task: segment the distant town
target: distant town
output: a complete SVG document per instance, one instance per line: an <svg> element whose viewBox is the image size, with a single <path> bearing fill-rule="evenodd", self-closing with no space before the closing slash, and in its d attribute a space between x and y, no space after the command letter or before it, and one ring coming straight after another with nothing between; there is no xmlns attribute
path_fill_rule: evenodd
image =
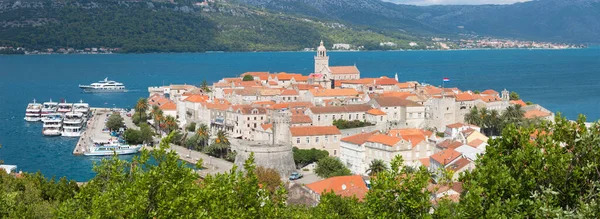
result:
<svg viewBox="0 0 600 219"><path fill-rule="evenodd" d="M314 57L314 72L308 75L282 72L245 72L238 77L224 78L210 85L196 86L187 84L149 87L148 104L170 117L175 118L180 128L199 125L208 127L210 133L227 133L231 143L230 153L237 155L234 162L239 165L253 152L257 165L275 169L284 177L290 176L290 196L288 202L300 201L312 205L317 205L321 192L330 190L339 195L363 199L369 188L369 174L377 163L389 167L394 157L401 154L405 166L417 168L424 165L433 175L429 188L432 203L448 197L457 202L462 191L462 184L457 182L451 187L438 185L444 172L451 172L450 178L455 181L462 172L473 170L479 156L485 154L488 140L500 134L496 123L502 119L508 119L513 122L552 121L554 113L537 104L523 101L516 93L506 90L464 91L454 87L441 87L395 77L362 78L358 66L330 66L326 46L321 42ZM293 150L313 150L325 151L331 157L338 159L348 170L347 176L321 177L314 173L314 164L294 163L290 155ZM207 171L229 171L230 165L208 164ZM450 83L451 78L440 78L440 82ZM331 185L345 185L349 187L335 187ZM479 118L492 118L489 122Z"/></svg>

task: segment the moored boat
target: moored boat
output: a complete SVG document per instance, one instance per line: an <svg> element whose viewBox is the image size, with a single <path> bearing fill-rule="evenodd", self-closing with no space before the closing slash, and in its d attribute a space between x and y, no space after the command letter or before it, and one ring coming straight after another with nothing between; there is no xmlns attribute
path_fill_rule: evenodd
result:
<svg viewBox="0 0 600 219"><path fill-rule="evenodd" d="M25 120L29 122L40 121L41 119L41 114L42 104L36 102L35 98L33 101L33 103L29 103L26 109Z"/></svg>
<svg viewBox="0 0 600 219"><path fill-rule="evenodd" d="M88 103L84 103L83 100L79 100L81 101L78 103L73 104L73 112L80 113L82 113L84 117L84 119L88 119L86 118L88 117L90 112L90 108Z"/></svg>
<svg viewBox="0 0 600 219"><path fill-rule="evenodd" d="M65 116L62 128L61 135L67 137L78 137L80 136L82 131L83 131L84 122L83 113L69 112L65 114Z"/></svg>
<svg viewBox="0 0 600 219"><path fill-rule="evenodd" d="M49 102L44 102L41 111L41 115L43 115L57 112L58 103L57 102L53 102L51 98Z"/></svg>
<svg viewBox="0 0 600 219"><path fill-rule="evenodd" d="M72 111L73 109L73 104L71 103L62 102L57 105L57 112L64 114Z"/></svg>
<svg viewBox="0 0 600 219"><path fill-rule="evenodd" d="M43 125L42 134L46 136L60 136L61 134L62 122L63 120L61 116L59 115L54 114L54 115L47 117L43 120L44 124Z"/></svg>
<svg viewBox="0 0 600 219"><path fill-rule="evenodd" d="M89 150L83 153L86 156L101 156L122 155L133 154L138 153L142 146L143 145L136 145L134 146L130 145L122 144L118 142L104 141L105 142L99 141L95 141L93 146L91 146Z"/></svg>

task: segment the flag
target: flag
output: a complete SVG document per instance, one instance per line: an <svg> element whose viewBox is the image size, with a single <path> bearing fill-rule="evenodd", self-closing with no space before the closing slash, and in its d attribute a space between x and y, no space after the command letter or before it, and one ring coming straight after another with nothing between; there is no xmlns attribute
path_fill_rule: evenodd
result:
<svg viewBox="0 0 600 219"><path fill-rule="evenodd" d="M451 80L448 78L443 78L443 82L448 82Z"/></svg>

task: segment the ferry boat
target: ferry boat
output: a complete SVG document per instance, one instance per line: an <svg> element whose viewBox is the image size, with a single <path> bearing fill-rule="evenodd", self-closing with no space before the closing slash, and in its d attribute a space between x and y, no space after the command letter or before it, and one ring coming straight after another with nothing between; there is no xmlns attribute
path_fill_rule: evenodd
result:
<svg viewBox="0 0 600 219"><path fill-rule="evenodd" d="M57 102L53 102L51 98L49 102L44 102L41 111L41 115L50 114L48 113L53 113L57 112L58 103Z"/></svg>
<svg viewBox="0 0 600 219"><path fill-rule="evenodd" d="M54 113L50 113L41 115L41 121L44 122L51 120L53 120L57 118L62 118L62 114L56 112Z"/></svg>
<svg viewBox="0 0 600 219"><path fill-rule="evenodd" d="M55 115L49 117L42 122L44 122L42 132L43 135L48 136L60 136L61 134L61 129L63 120L61 116L59 115Z"/></svg>
<svg viewBox="0 0 600 219"><path fill-rule="evenodd" d="M89 104L87 103L83 103L83 102L81 99L79 103L77 103L73 104L73 112L80 113L82 113L85 119L89 116L90 110Z"/></svg>
<svg viewBox="0 0 600 219"><path fill-rule="evenodd" d="M69 112L65 114L65 118L63 121L63 125L61 133L62 136L69 137L78 137L80 136L83 129L84 123L84 117L82 113L73 112Z"/></svg>
<svg viewBox="0 0 600 219"><path fill-rule="evenodd" d="M84 152L84 156L101 156L122 155L133 154L138 153L142 146L143 145L137 145L133 146L129 145L124 145L118 142L104 141L106 142L95 141L93 146L88 151Z"/></svg>
<svg viewBox="0 0 600 219"><path fill-rule="evenodd" d="M64 114L72 111L73 109L73 104L71 103L62 102L57 105L57 112Z"/></svg>
<svg viewBox="0 0 600 219"><path fill-rule="evenodd" d="M79 88L83 89L84 92L124 92L127 90L126 89L123 83L118 82L110 80L109 81L107 77L102 81L97 82L89 85L79 85Z"/></svg>
<svg viewBox="0 0 600 219"><path fill-rule="evenodd" d="M36 102L35 98L33 101L33 103L29 103L26 109L25 120L29 122L41 121L41 115L42 104Z"/></svg>

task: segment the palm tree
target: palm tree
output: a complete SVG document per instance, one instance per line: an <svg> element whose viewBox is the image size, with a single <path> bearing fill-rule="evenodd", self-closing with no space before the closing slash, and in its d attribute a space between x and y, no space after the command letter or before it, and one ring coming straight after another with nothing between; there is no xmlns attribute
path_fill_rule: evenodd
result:
<svg viewBox="0 0 600 219"><path fill-rule="evenodd" d="M387 170L388 168L384 161L379 159L374 159L376 160L372 160L367 171L368 174L372 176Z"/></svg>
<svg viewBox="0 0 600 219"><path fill-rule="evenodd" d="M489 114L489 116L487 120L488 124L488 136L493 135L497 135L500 125L501 119L500 121L500 116L497 110L491 110Z"/></svg>
<svg viewBox="0 0 600 219"><path fill-rule="evenodd" d="M224 155L230 147L230 143L227 137L228 137L227 133L225 131L221 130L218 130L216 138L212 146L214 151L216 151L220 158L223 158Z"/></svg>
<svg viewBox="0 0 600 219"><path fill-rule="evenodd" d="M465 122L470 123L468 124L479 125L481 124L481 119L479 113L479 111L477 107L473 107L470 112L465 115Z"/></svg>
<svg viewBox="0 0 600 219"><path fill-rule="evenodd" d="M175 118L169 115L164 119L164 123L166 131L169 133L175 130L177 130L178 127L177 122Z"/></svg>
<svg viewBox="0 0 600 219"><path fill-rule="evenodd" d="M151 114L154 120L155 124L155 128L160 134L161 122L164 118L164 116L163 111L157 106L155 105L152 107Z"/></svg>
<svg viewBox="0 0 600 219"><path fill-rule="evenodd" d="M518 123L524 116L525 112L522 108L521 105L514 105L507 107L502 116L506 122L511 123Z"/></svg>
<svg viewBox="0 0 600 219"><path fill-rule="evenodd" d="M139 120L141 123L142 119L142 114L145 114L148 109L149 106L148 105L147 99L143 98L140 98L137 103L135 107L136 112L140 113L139 114Z"/></svg>
<svg viewBox="0 0 600 219"><path fill-rule="evenodd" d="M209 139L210 135L210 131L207 125L206 124L202 124L198 127L197 132L198 136L199 136L202 143L202 148L206 147L206 145Z"/></svg>

